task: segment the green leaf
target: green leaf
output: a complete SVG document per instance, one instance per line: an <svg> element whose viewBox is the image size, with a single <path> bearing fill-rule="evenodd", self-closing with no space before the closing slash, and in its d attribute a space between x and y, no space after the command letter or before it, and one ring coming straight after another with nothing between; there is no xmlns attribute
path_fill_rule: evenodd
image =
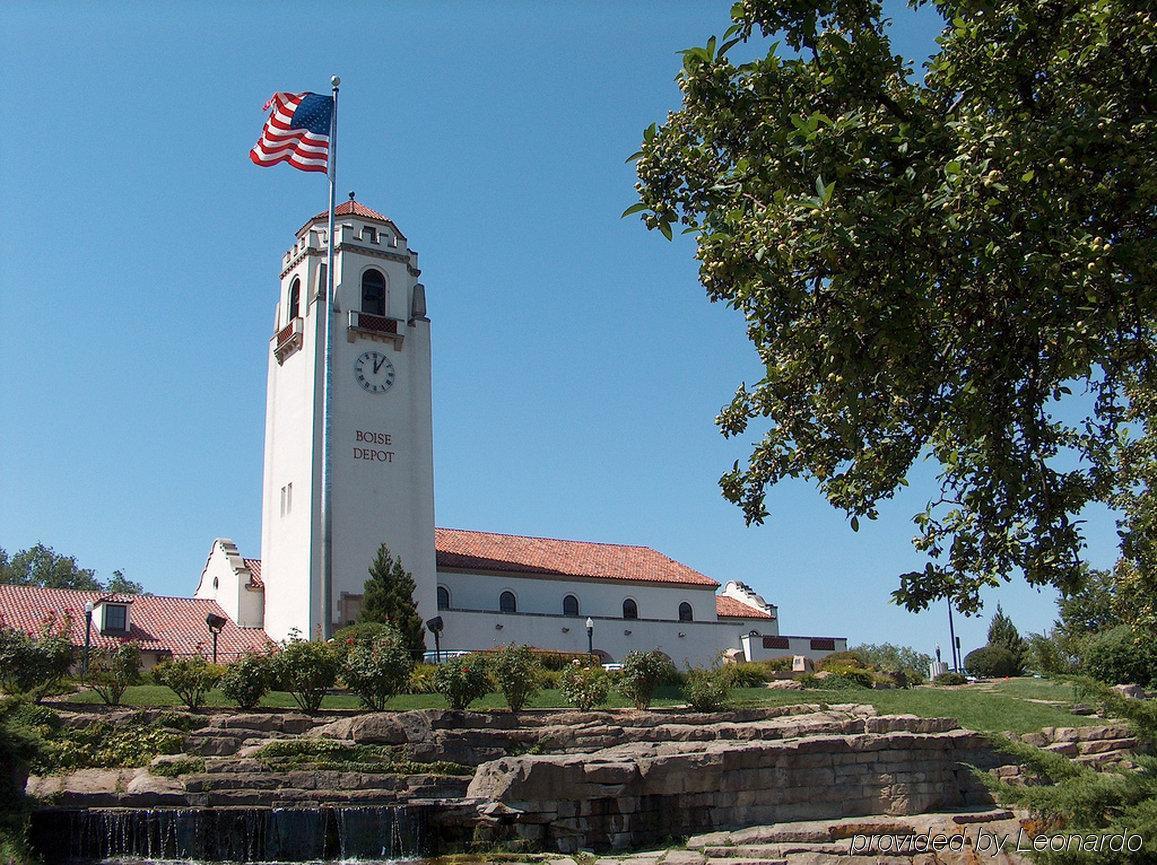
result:
<svg viewBox="0 0 1157 865"><path fill-rule="evenodd" d="M962 169L961 163L956 160L952 160L945 166L945 170L947 173L955 175L960 173Z"/></svg>
<svg viewBox="0 0 1157 865"><path fill-rule="evenodd" d="M1034 178L1035 174L1034 169L1029 169L1020 177L1021 181L1025 182L1029 182Z"/></svg>
<svg viewBox="0 0 1157 865"><path fill-rule="evenodd" d="M672 240L673 234L670 223L666 222L660 222L658 228L667 240Z"/></svg>
<svg viewBox="0 0 1157 865"><path fill-rule="evenodd" d="M858 517L852 516L850 520L850 526L854 532L859 532L859 524Z"/></svg>
<svg viewBox="0 0 1157 865"><path fill-rule="evenodd" d="M633 153L625 159L625 163L629 163L638 159L643 155L643 151L640 150Z"/></svg>
<svg viewBox="0 0 1157 865"><path fill-rule="evenodd" d="M638 202L625 209L620 218L624 218L628 216L648 209L648 205L642 202Z"/></svg>

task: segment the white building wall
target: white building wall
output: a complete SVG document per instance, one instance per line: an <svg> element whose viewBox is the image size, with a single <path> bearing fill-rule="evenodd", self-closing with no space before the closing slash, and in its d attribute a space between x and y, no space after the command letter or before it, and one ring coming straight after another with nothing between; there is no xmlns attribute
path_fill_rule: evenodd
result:
<svg viewBox="0 0 1157 865"><path fill-rule="evenodd" d="M392 234L379 225L379 246L360 240L362 223L343 219L338 242L395 254L408 253L406 261L342 250L338 258L340 318L335 322L333 418L333 621L340 626L341 594L362 595L370 564L383 542L413 575L417 589L415 600L423 620L435 615L434 503L430 323L425 317L409 319L416 278L416 258L403 244L391 247ZM401 342L348 330L348 311L360 308L362 274L371 267L385 274L387 284L387 315L396 319ZM354 369L359 356L370 351L385 355L396 371L393 385L384 393L367 393L356 380ZM388 443L365 443L366 433L389 437ZM365 459L367 449L388 459Z"/></svg>
<svg viewBox="0 0 1157 865"><path fill-rule="evenodd" d="M669 655L678 666L713 664L726 649L741 649L741 636L755 630L762 634L778 634L776 620L717 618L713 588L654 584L439 570L437 583L450 591L450 609L438 611L444 620L443 649L483 649L513 643L569 652L585 652L589 648L585 622L588 616L594 620L594 648L619 661L628 651L657 649ZM513 591L517 600L517 613L499 612L499 597L503 591ZM562 599L570 593L580 600L578 617L562 616ZM622 602L627 597L637 601L639 619L622 619ZM679 603L686 601L692 605L694 621L678 622Z"/></svg>
<svg viewBox="0 0 1157 865"><path fill-rule="evenodd" d="M226 538L219 538L214 541L194 597L215 600L237 625L244 628L263 628L264 607L262 590L250 587L252 576L233 541Z"/></svg>
<svg viewBox="0 0 1157 865"><path fill-rule="evenodd" d="M847 638L817 638L802 636L780 636L777 645L766 645L763 636L745 635L742 639L742 645L745 661L761 661L791 655L802 655L814 661L833 653L847 650ZM831 640L834 648L826 649L813 648L813 640ZM787 645L783 646L781 641L786 641Z"/></svg>
<svg viewBox="0 0 1157 865"><path fill-rule="evenodd" d="M319 603L310 579L320 566L320 469L321 417L323 365L321 356L323 315L319 315L318 285L322 272L321 244L315 232L305 241L313 244L312 252L287 254L287 264L296 261L282 275L275 317L275 331L269 342L262 510L262 570L266 586L264 619L267 633L276 641L284 640L293 630L305 637L315 636ZM287 323L285 299L294 278L301 278L302 289L299 312L303 320L302 346L279 362L275 354L276 331Z"/></svg>
<svg viewBox="0 0 1157 865"><path fill-rule="evenodd" d="M336 226L335 271L336 311L332 313L331 477L332 501L332 623L341 625L342 595L361 595L376 549L385 542L415 576L419 613L428 619L435 611L434 526L430 325L426 317L409 318L418 274L417 257L396 232L377 222L342 216ZM270 342L262 540L263 579L266 585L265 627L272 639L282 640L294 629L304 636L317 636L322 630L324 603L321 586L322 522L321 518L324 361L322 349L325 321L322 276L325 259L324 223L316 222L302 234L284 258L276 325L285 326L288 292L294 277L302 277L301 313L305 317L302 347L279 362ZM397 320L398 340L349 328L349 312L361 308L361 275L371 266L386 276L388 316ZM355 378L355 362L367 350L386 356L396 372L393 384L385 393L366 392ZM282 508L283 489L293 483L292 507ZM372 433L377 440L367 448L358 434ZM369 225L379 233L376 241L363 231ZM371 449L380 459L365 459Z"/></svg>
<svg viewBox="0 0 1157 865"><path fill-rule="evenodd" d="M452 571L439 569L438 584L449 589L451 609L494 611L499 610L499 597L504 590L515 593L518 613L562 614L563 597L570 593L578 599L580 618L588 616L621 618L623 601L629 597L636 601L639 618L677 621L680 602L690 603L695 621L716 621L715 593L712 587L634 583L558 577Z"/></svg>
<svg viewBox="0 0 1157 865"><path fill-rule="evenodd" d="M648 620L629 620L591 616L594 622L593 642L595 650L603 652L614 661L620 661L629 651L657 649L664 652L680 667L687 665L702 666L715 663L726 649L739 649L741 635L759 627L764 620L726 620L688 623ZM588 641L585 625L586 616L570 618L559 615L507 614L492 611L444 610L439 613L443 619L442 649L447 650L463 649L470 650L485 649L512 643L569 652L587 652Z"/></svg>

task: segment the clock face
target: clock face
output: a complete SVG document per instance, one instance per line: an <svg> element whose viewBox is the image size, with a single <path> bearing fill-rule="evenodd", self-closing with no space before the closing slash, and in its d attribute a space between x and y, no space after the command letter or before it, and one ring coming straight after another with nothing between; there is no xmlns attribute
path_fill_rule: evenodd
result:
<svg viewBox="0 0 1157 865"><path fill-rule="evenodd" d="M360 355L355 363L354 370L357 381L368 393L385 393L392 385L395 378L395 368L389 359L383 354L377 351L367 351Z"/></svg>

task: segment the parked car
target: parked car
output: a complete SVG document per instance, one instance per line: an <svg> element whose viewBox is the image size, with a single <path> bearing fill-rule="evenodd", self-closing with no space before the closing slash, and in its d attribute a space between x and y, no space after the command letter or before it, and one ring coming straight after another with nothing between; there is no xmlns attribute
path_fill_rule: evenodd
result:
<svg viewBox="0 0 1157 865"><path fill-rule="evenodd" d="M425 652L422 659L423 663L430 664L434 664L455 658L461 657L472 653L464 650L443 650L439 653L434 651L429 651Z"/></svg>

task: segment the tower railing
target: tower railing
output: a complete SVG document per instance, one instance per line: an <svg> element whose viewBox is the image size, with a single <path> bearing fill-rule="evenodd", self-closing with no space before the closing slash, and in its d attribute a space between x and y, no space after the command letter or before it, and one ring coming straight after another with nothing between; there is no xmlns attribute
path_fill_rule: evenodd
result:
<svg viewBox="0 0 1157 865"><path fill-rule="evenodd" d="M399 319L393 318L387 316L374 314L362 311L349 311L349 328L397 336Z"/></svg>
<svg viewBox="0 0 1157 865"><path fill-rule="evenodd" d="M274 352L279 364L284 363L285 359L302 347L304 327L302 317L295 317L275 334L272 340L274 344Z"/></svg>

